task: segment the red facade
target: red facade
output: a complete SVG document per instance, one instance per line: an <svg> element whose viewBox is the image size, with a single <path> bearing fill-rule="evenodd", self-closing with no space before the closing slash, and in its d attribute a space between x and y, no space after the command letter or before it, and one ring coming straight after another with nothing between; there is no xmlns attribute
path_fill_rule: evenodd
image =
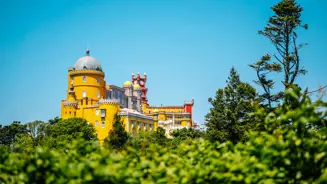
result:
<svg viewBox="0 0 327 184"><path fill-rule="evenodd" d="M133 84L139 84L141 88L142 94L141 93L142 103L146 103L148 106L147 92L148 88L146 88L146 82L147 78L145 72L143 77L141 77L139 73L138 73L136 77L135 77L133 73L132 75L132 80Z"/></svg>

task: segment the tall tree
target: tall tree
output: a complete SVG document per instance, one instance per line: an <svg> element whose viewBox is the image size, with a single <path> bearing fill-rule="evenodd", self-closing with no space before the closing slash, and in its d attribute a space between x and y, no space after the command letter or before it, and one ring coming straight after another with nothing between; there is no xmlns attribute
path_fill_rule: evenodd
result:
<svg viewBox="0 0 327 184"><path fill-rule="evenodd" d="M115 114L114 119L113 125L113 129L111 131L110 129L109 135L104 141L105 146L108 147L116 149L120 149L123 148L127 141L129 137L123 126L123 123L120 116L117 114Z"/></svg>
<svg viewBox="0 0 327 184"><path fill-rule="evenodd" d="M259 85L261 85L264 91L260 96L261 101L268 112L272 111L274 108L275 104L277 104L283 96L283 92L279 92L275 93L273 91L275 81L268 79L268 75L272 72L280 72L281 70L281 65L275 62L270 62L271 58L270 54L262 57L259 61L254 64L250 65L248 65L254 69L255 69L258 80L253 81L255 82Z"/></svg>
<svg viewBox="0 0 327 184"><path fill-rule="evenodd" d="M276 54L273 54L265 56L258 62L250 66L256 70L258 78L258 82L263 88L266 93L262 96L267 100L269 108L272 108L272 102L277 101L283 97L280 93L272 94L271 90L273 87L274 81L267 79L267 75L271 72L278 72L283 71L284 78L282 82L284 86L284 91L292 86L298 76L306 73L307 71L301 66L300 61L299 50L306 44L298 44L298 33L297 35L298 28L308 29L308 24L302 24L301 17L301 13L304 9L294 0L283 0L272 7L274 15L270 17L267 26L262 30L258 32L270 40L276 49ZM271 61L271 57L273 57L275 61ZM284 101L288 104L290 102Z"/></svg>
<svg viewBox="0 0 327 184"><path fill-rule="evenodd" d="M214 99L209 98L209 102L211 103L212 107L209 112L206 116L207 138L212 141L218 141L222 142L229 141L235 143L246 140L245 131L249 130L255 127L253 119L250 113L253 113L255 110L254 104L256 103L256 90L250 85L241 81L239 76L234 67L230 70L230 75L228 78L226 87L217 91Z"/></svg>

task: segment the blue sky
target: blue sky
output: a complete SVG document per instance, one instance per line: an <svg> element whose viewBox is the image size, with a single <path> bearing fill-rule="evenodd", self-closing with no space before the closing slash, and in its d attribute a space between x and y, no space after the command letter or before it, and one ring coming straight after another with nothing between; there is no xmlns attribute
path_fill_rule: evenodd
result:
<svg viewBox="0 0 327 184"><path fill-rule="evenodd" d="M67 69L74 64L77 59L85 54L86 47L90 47L92 56L99 60L106 75L107 83L121 86L125 80L130 80L132 72L148 73L148 97L150 105L178 105L191 98L195 98L194 113L194 119L199 122L204 122L204 116L211 107L207 101L208 97L212 97L217 89L224 87L231 67L235 66L241 76L242 80L252 84L256 74L247 65L255 62L263 55L274 51L269 41L265 38L258 35L257 31L263 28L272 12L270 8L278 0L150 0L144 1L130 0L104 1L96 0L92 1L60 0L53 1L33 0L28 1L22 0L12 1L4 0L0 7L1 12L0 21L0 53L1 57L0 78L0 101L2 105L0 112L0 124L8 124L15 120L25 123L34 120L47 120L60 115L60 101L65 98L67 83ZM301 62L310 73L297 79L302 86L313 90L319 86L327 84L327 63L326 59L327 47L327 13L325 9L327 5L327 0L298 0L304 9L303 16L303 22L309 24L309 31L299 31L300 41L310 43L301 52Z"/></svg>

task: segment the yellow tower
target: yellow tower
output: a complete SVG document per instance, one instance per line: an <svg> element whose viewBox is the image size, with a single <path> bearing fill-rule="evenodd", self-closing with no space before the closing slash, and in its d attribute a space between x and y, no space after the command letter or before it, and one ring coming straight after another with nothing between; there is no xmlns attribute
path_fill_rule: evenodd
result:
<svg viewBox="0 0 327 184"><path fill-rule="evenodd" d="M80 117L85 119L94 126L97 132L99 140L102 142L108 135L109 131L112 129L112 125L114 114L119 113L120 106L117 100L106 99L106 84L104 79L105 75L102 69L101 65L94 57L90 56L90 51L86 50L86 55L77 60L74 66L68 70L68 87L67 96L66 100L63 100L61 104L61 117L65 119L73 117Z"/></svg>

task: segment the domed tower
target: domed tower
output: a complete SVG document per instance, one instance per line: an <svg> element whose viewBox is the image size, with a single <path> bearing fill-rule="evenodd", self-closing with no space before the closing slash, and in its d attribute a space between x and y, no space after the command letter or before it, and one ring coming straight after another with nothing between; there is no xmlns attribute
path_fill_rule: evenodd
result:
<svg viewBox="0 0 327 184"><path fill-rule="evenodd" d="M106 91L104 78L105 76L104 72L102 72L102 67L98 60L91 56L90 55L90 51L88 48L86 51L86 55L82 57L77 60L73 67L68 70L68 86L73 88L75 93L76 99L79 103L80 106L91 105L96 103L99 99L106 98Z"/></svg>
<svg viewBox="0 0 327 184"><path fill-rule="evenodd" d="M136 109L138 112L142 112L141 103L142 100L141 95L142 94L141 87L139 84L135 84L133 87L133 96L136 97L136 101L135 106L136 104Z"/></svg>

